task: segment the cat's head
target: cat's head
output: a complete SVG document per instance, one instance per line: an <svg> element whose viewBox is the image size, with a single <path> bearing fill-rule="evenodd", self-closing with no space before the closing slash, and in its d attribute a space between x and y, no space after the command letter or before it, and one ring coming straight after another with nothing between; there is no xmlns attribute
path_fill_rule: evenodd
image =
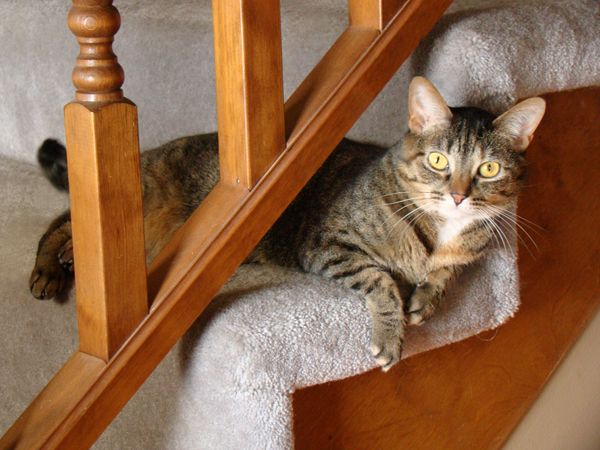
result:
<svg viewBox="0 0 600 450"><path fill-rule="evenodd" d="M403 178L409 182L409 189L419 206L448 220L474 220L501 214L499 208L506 209L515 205L516 198L526 173L525 150L531 141L535 130L542 118L545 110L545 101L540 98L531 98L517 104L498 117L477 108L449 108L437 89L425 78L415 77L409 86L409 130L403 148L406 174Z"/></svg>

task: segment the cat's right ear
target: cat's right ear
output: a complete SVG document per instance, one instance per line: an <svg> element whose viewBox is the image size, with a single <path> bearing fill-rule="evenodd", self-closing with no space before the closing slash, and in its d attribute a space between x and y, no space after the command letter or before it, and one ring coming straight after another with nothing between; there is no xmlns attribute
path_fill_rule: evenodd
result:
<svg viewBox="0 0 600 450"><path fill-rule="evenodd" d="M424 78L417 76L412 79L409 88L409 97L408 101L409 117L408 125L410 130L416 134L422 134L435 129L448 127L452 118L452 113L441 95L431 82Z"/></svg>

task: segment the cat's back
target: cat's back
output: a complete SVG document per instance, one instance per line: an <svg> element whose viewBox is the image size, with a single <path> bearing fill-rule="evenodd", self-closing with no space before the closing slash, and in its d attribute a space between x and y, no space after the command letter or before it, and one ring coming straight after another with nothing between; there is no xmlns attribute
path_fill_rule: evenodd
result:
<svg viewBox="0 0 600 450"><path fill-rule="evenodd" d="M264 238L254 255L254 260L269 261L288 266L298 265L298 254L307 239L316 234L320 234L333 226L333 222L343 222L349 225L351 211L364 190L368 190L369 174L385 154L386 150L376 146L344 139L321 167Z"/></svg>
<svg viewBox="0 0 600 450"><path fill-rule="evenodd" d="M211 133L180 138L165 144L155 149L147 151L142 154L142 170L145 201L152 201L149 195L165 200L178 201L193 210L208 194L217 183L219 179L218 140L217 133Z"/></svg>

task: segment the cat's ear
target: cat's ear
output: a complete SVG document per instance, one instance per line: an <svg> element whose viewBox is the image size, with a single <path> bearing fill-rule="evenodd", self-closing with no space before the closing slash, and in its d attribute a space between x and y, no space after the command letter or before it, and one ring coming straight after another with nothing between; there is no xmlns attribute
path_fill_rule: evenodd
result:
<svg viewBox="0 0 600 450"><path fill-rule="evenodd" d="M421 134L437 128L443 128L448 127L452 118L452 113L443 98L433 84L423 77L414 77L411 82L409 88L409 97L408 101L409 115L408 127L414 134Z"/></svg>
<svg viewBox="0 0 600 450"><path fill-rule="evenodd" d="M493 123L497 130L506 135L510 138L512 146L515 150L521 151L525 150L532 140L534 132L539 124L544 114L546 102L537 96L523 101L514 106L497 118L495 119Z"/></svg>

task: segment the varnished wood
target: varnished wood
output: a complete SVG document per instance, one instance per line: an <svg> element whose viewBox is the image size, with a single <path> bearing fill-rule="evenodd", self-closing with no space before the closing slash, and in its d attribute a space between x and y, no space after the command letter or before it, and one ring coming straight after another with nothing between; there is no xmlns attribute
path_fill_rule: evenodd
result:
<svg viewBox="0 0 600 450"><path fill-rule="evenodd" d="M380 0L348 0L348 12L350 25L356 27L365 27L380 30L382 29L381 22L381 4Z"/></svg>
<svg viewBox="0 0 600 450"><path fill-rule="evenodd" d="M104 368L88 391L79 397L75 407L66 407L55 412L60 425L47 441L47 448L85 448L91 445L176 342L204 309L223 284L318 168L359 116L448 6L449 0L413 0L368 47L355 64L345 61L341 63L348 71L321 104L314 105L315 111L309 111L297 102L292 110L306 112L304 124L275 165L259 180L251 193L224 180L179 231L173 241L166 246L150 269L150 286L155 296L151 311ZM0 443L0 449L9 448L5 443L14 443L42 432L34 424L17 429L11 428ZM47 388L69 395L69 385L57 381ZM339 75L329 72L330 68L317 75L324 82L332 78L340 80ZM344 59L355 56L354 49L349 48L340 53ZM25 416L32 414L33 405L25 412ZM290 117L291 129L297 129ZM214 214L222 204L223 211ZM198 223L206 228L198 230ZM307 102L311 95L304 95Z"/></svg>
<svg viewBox="0 0 600 450"><path fill-rule="evenodd" d="M112 6L112 0L73 0L73 5L68 16L69 27L76 37L80 45L80 52L72 76L73 83L76 88L76 100L84 102L101 102L121 100L123 96L121 88L124 81L124 73L112 49L113 38L120 26L120 15L116 8Z"/></svg>
<svg viewBox="0 0 600 450"><path fill-rule="evenodd" d="M145 315L148 309L146 282L140 166L136 107L123 97L121 88L124 78L123 71L112 50L113 37L120 27L120 16L110 0L74 0L68 16L68 22L80 45L80 52L73 74L73 82L77 90L76 101L65 107L65 122L74 249L78 320L80 350L108 361Z"/></svg>
<svg viewBox="0 0 600 450"><path fill-rule="evenodd" d="M100 359L84 353L76 352L66 363L42 392L36 398L24 414L22 414L0 441L0 448L15 450L29 450L42 448L56 431L65 417L60 415L65 412L73 410L81 397L83 397L97 379L106 363ZM32 429L36 429L36 434L28 431ZM68 389L68 395L66 395L65 389Z"/></svg>
<svg viewBox="0 0 600 450"><path fill-rule="evenodd" d="M324 107L330 98L335 95L335 91L351 71L370 44L374 41L378 34L376 30L351 27L344 31L331 48L300 85L286 103L286 133L288 145L293 143L306 128L320 113L320 108Z"/></svg>
<svg viewBox="0 0 600 450"><path fill-rule="evenodd" d="M183 228L176 233L167 246L154 260L149 273L149 295L153 300L152 308L155 308L167 299L181 281L181 275L190 271L194 265L202 258L211 242L217 237L235 216L244 203L248 196L248 190L241 186L219 182L203 202L198 212L190 217Z"/></svg>
<svg viewBox="0 0 600 450"><path fill-rule="evenodd" d="M440 15L450 4L452 0L439 0L433 1L413 0L408 3L381 34L374 30L351 27L344 32L323 59L307 77L286 103L286 134L288 138L288 146L293 145L300 135L304 135L310 124L317 120L325 120L340 111L350 110L349 114L355 111L363 112L372 99L383 87L397 68L397 62L405 60L421 39L431 28ZM337 123L343 123L343 112L339 120L331 118L336 125L330 132L340 139L346 131L344 127L337 127ZM333 99L342 99L344 106L340 108L336 102L331 109ZM379 66L379 71L367 69L373 66ZM352 89L363 90L361 95ZM360 78L360 84L355 83Z"/></svg>
<svg viewBox="0 0 600 450"><path fill-rule="evenodd" d="M381 4L381 29L384 29L389 23L392 19L405 5L409 3L407 0L380 0Z"/></svg>
<svg viewBox="0 0 600 450"><path fill-rule="evenodd" d="M402 6L408 2L405 0L348 0L349 19L351 26L382 30L385 28L394 15L398 13Z"/></svg>
<svg viewBox="0 0 600 450"><path fill-rule="evenodd" d="M218 120L221 179L226 182L252 188L285 147L284 132L284 113L280 16L279 0L214 0L213 13Z"/></svg>
<svg viewBox="0 0 600 450"><path fill-rule="evenodd" d="M519 213L544 228L540 235L533 234L539 246L533 259L521 243L519 265L522 305L516 316L499 329L468 340L410 358L386 374L376 371L341 381L298 391L294 395L296 449L361 449L374 448L397 449L499 449L535 399L550 376L600 305L600 279L598 270L600 215L600 187L598 180L600 161L600 136L596 122L600 114L600 89L590 89L549 95L547 113L528 152L530 175L519 204Z"/></svg>
<svg viewBox="0 0 600 450"><path fill-rule="evenodd" d="M73 239L74 247L78 328L81 350L107 361L115 352L147 313L148 307L144 245L143 221L136 107L132 104L122 101L103 105L96 109L91 109L88 104L71 103L65 107L65 116Z"/></svg>

